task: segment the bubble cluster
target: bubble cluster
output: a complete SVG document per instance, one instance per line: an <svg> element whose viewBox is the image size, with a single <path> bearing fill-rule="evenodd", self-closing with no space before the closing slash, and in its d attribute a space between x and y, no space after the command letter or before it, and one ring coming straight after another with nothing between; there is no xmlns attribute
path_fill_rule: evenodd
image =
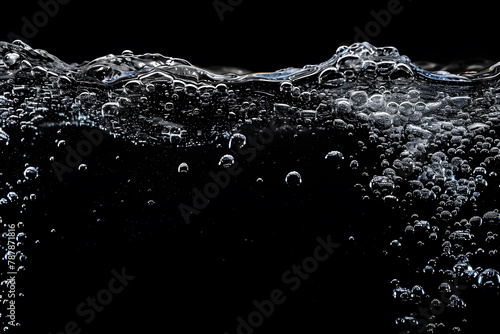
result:
<svg viewBox="0 0 500 334"><path fill-rule="evenodd" d="M393 324L401 331L432 333L435 329L448 325L439 312L424 321L418 307L432 307L437 310L468 310L469 295L461 292L467 290L497 294L500 290L499 241L500 215L495 196L500 184L497 171L500 158L500 104L498 66L459 75L422 70L392 47L378 48L367 43L359 43L339 48L332 58L320 64L265 73L235 74L217 74L195 66L184 60L155 54L136 55L129 50L81 64L67 64L42 50L35 50L22 42L0 43L0 148L26 141L25 134L36 136L46 128L55 128L57 135L49 144L51 151L67 150L71 162L78 153L82 160L75 164L75 177L87 177L97 168L82 159L92 154L84 142L72 144L63 131L70 127L98 129L111 138L142 147L165 147L184 152L200 148L215 149L218 155L207 163L214 168L214 179L226 187L233 179L226 177L242 166L252 181L251 187L273 185L291 194L310 186L317 166L323 166L338 179L349 182L359 198L400 215L400 224L380 228L384 247L381 251L386 260L398 263L392 293L396 317ZM26 190L52 171L25 159L12 179L5 182L0 195L0 207L15 207L21 212L28 210L27 203L37 200L37 192ZM204 163L194 156L177 162L166 172L184 180L196 174ZM292 138L294 145L303 144L307 148L285 147L284 159L267 164L256 158L284 138ZM321 151L309 145L308 139L320 134L327 138ZM160 200L149 197L142 202L152 210L159 207ZM1 257L14 256L23 262L25 254L5 251ZM18 243L28 242L26 234L20 232L15 236ZM271 169L282 175L274 181L265 171ZM220 193L207 187L211 199ZM447 326L459 332L461 324ZM55 163L53 154L46 162ZM354 142L355 148L342 145Z"/></svg>

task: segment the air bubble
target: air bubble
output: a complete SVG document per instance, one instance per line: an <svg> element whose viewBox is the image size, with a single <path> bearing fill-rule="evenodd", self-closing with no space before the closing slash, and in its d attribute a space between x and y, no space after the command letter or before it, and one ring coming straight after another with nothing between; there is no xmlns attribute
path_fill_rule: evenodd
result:
<svg viewBox="0 0 500 334"><path fill-rule="evenodd" d="M4 64L10 69L13 68L19 63L20 59L21 58L19 54L15 53L7 53L4 57L3 62L4 60Z"/></svg>
<svg viewBox="0 0 500 334"><path fill-rule="evenodd" d="M390 75L390 80L397 84L408 84L413 81L414 77L413 71L411 69L408 65L404 64L398 64L394 70Z"/></svg>
<svg viewBox="0 0 500 334"><path fill-rule="evenodd" d="M379 94L373 94L369 99L367 105L370 110L375 111L380 111L384 108L386 103L384 98L383 95Z"/></svg>
<svg viewBox="0 0 500 334"><path fill-rule="evenodd" d="M228 154L225 155L220 158L219 162L219 166L221 166L225 168L227 168L231 167L234 163L234 158L232 155Z"/></svg>
<svg viewBox="0 0 500 334"><path fill-rule="evenodd" d="M410 90L408 93L408 98L410 102L414 103L418 102L418 101L420 97L420 92L417 90Z"/></svg>
<svg viewBox="0 0 500 334"><path fill-rule="evenodd" d="M33 167L27 167L24 172L23 174L26 180L32 180L37 178L38 176L38 172L37 168Z"/></svg>
<svg viewBox="0 0 500 334"><path fill-rule="evenodd" d="M183 163L180 163L177 169L179 173L187 173L189 171L189 167L187 163L185 162L181 162Z"/></svg>
<svg viewBox="0 0 500 334"><path fill-rule="evenodd" d="M302 184L302 178L300 174L296 171L290 171L286 176L285 181L288 186L298 186Z"/></svg>
<svg viewBox="0 0 500 334"><path fill-rule="evenodd" d="M229 141L229 148L231 149L235 149L242 148L246 143L246 136L240 133L236 133L232 135Z"/></svg>
<svg viewBox="0 0 500 334"><path fill-rule="evenodd" d="M387 129L391 127L393 120L392 116L389 114L385 112L374 112L370 117L374 126L380 129Z"/></svg>
<svg viewBox="0 0 500 334"><path fill-rule="evenodd" d="M399 105L399 112L404 116L409 116L413 114L414 112L414 106L411 102L405 101Z"/></svg>
<svg viewBox="0 0 500 334"><path fill-rule="evenodd" d="M364 71L363 75L367 78L372 79L376 77L377 73L378 66L377 65L374 61L369 60L362 62L362 70Z"/></svg>
<svg viewBox="0 0 500 334"><path fill-rule="evenodd" d="M343 86L342 85L346 82L346 79L343 73L337 71L336 69L332 68L327 68L320 74L318 79L320 84L326 87L333 87L331 88Z"/></svg>
<svg viewBox="0 0 500 334"><path fill-rule="evenodd" d="M291 92L293 88L293 84L291 82L287 81L280 83L280 91L286 94Z"/></svg>
<svg viewBox="0 0 500 334"><path fill-rule="evenodd" d="M7 198L12 202L16 201L19 197L17 193L12 191L7 193Z"/></svg>
<svg viewBox="0 0 500 334"><path fill-rule="evenodd" d="M370 181L369 185L370 189L375 192L376 191L386 194L389 193L389 194L393 192L395 187L394 181L388 177L384 176L376 176Z"/></svg>
<svg viewBox="0 0 500 334"><path fill-rule="evenodd" d="M478 277L478 282L479 286L494 287L498 287L500 283L500 274L497 270L490 268L488 268L481 272Z"/></svg>
<svg viewBox="0 0 500 334"><path fill-rule="evenodd" d="M488 224L497 224L499 221L499 213L495 211L489 211L484 214L483 217L484 222Z"/></svg>
<svg viewBox="0 0 500 334"><path fill-rule="evenodd" d="M169 102L165 103L164 107L166 111L170 112L174 110L174 104L172 102Z"/></svg>
<svg viewBox="0 0 500 334"><path fill-rule="evenodd" d="M368 96L366 92L364 91L354 91L356 92L352 92L350 98L351 105L356 108L359 108L363 106L367 103L368 99Z"/></svg>
<svg viewBox="0 0 500 334"><path fill-rule="evenodd" d="M337 151L330 151L325 155L325 159L338 161L339 160L343 160L344 158L343 154L341 152Z"/></svg>

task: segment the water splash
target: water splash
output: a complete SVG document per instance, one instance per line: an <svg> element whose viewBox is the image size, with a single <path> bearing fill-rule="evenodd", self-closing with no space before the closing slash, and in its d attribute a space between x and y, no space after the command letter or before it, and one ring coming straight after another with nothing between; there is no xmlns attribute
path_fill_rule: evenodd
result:
<svg viewBox="0 0 500 334"><path fill-rule="evenodd" d="M45 129L83 128L89 136L68 154L67 167L74 163L77 171L82 173L93 167L78 160L90 154L102 138L97 131L136 145L179 148L218 147L229 150L214 160L213 167L231 168L237 160L232 151L248 149L251 144L260 152L266 147L254 143L263 129L272 128L274 133L291 131L296 136L306 133L326 132L347 139L359 134L357 150L350 152L332 142L332 148L324 152L309 151L307 156L316 155L335 170L359 173L364 181L352 185L367 200L378 201L403 212L408 225L390 227L399 235L387 239L386 256L399 258L401 250L412 245L435 251L428 263L414 268L425 277L439 275L444 279L460 277L470 288L497 289L500 276L492 263L482 255L486 251L495 260L498 255L498 244L495 238L499 220L498 208L478 205L480 196L500 183L496 172L500 143L497 129L500 124L499 63L482 70L454 74L444 71L426 71L391 47L377 47L364 43L339 48L332 58L322 63L268 73L220 73L197 67L185 60L156 54L135 55L128 50L119 55L110 55L80 64L68 64L43 50L36 50L19 41L0 44L0 144L4 149L14 137L28 133L42 136ZM38 181L40 175L53 172L28 164L23 167L18 178L2 189L0 205L16 205L22 213L26 208L25 202L36 200L36 193L24 193L23 184ZM429 291L437 291L437 284L424 281L410 289L397 286L392 293L398 303L443 304L438 295L425 295ZM291 191L309 184L308 173L289 167L280 182ZM422 323L411 314L398 317L395 322L417 331ZM192 175L195 164L177 161L175 170L178 175ZM450 308L466 308L466 297L455 295L448 303ZM25 254L6 251L4 257L21 258ZM53 147L67 147L61 135ZM21 230L17 236L20 248L26 236ZM378 153L368 158L368 145ZM480 247L475 243L482 238L487 241ZM435 258L440 256L449 260L438 263ZM146 202L154 208L156 202L150 199ZM256 183L263 183L263 178L255 176Z"/></svg>

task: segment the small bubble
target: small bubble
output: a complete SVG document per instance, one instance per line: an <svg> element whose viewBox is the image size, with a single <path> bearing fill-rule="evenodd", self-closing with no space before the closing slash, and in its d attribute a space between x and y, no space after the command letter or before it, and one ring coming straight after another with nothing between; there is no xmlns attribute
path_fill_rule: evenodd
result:
<svg viewBox="0 0 500 334"><path fill-rule="evenodd" d="M221 164L224 168L228 168L231 167L234 163L234 157L231 155L227 154L223 156L222 156L219 162L219 166L221 166Z"/></svg>
<svg viewBox="0 0 500 334"><path fill-rule="evenodd" d="M16 53L7 53L4 57L3 61L4 63L9 69L14 67L18 63L20 59L20 55Z"/></svg>
<svg viewBox="0 0 500 334"><path fill-rule="evenodd" d="M284 93L290 93L292 91L293 87L292 83L288 81L285 81L281 83L280 87L280 91Z"/></svg>
<svg viewBox="0 0 500 334"><path fill-rule="evenodd" d="M479 286L484 286L488 287L499 286L500 282L500 274L497 270L489 268L481 272L478 277L478 282Z"/></svg>
<svg viewBox="0 0 500 334"><path fill-rule="evenodd" d="M296 171L290 171L286 176L285 181L288 186L298 186L302 183L302 179L300 174Z"/></svg>
<svg viewBox="0 0 500 334"><path fill-rule="evenodd" d="M484 222L489 224L498 223L499 219L499 213L495 211L489 211L484 214L483 217Z"/></svg>
<svg viewBox="0 0 500 334"><path fill-rule="evenodd" d="M179 164L178 169L177 169L179 173L187 173L189 171L189 167L187 163L185 162L181 162L183 163Z"/></svg>
<svg viewBox="0 0 500 334"><path fill-rule="evenodd" d="M340 168L340 164L343 159L344 161L344 157L342 153L338 151L330 151L325 155L325 159L329 162L333 162L336 166L337 164L337 168Z"/></svg>
<svg viewBox="0 0 500 334"><path fill-rule="evenodd" d="M411 69L408 65L404 64L398 64L394 70L390 75L390 80L397 84L407 84L414 80L414 76L413 72Z"/></svg>
<svg viewBox="0 0 500 334"><path fill-rule="evenodd" d="M9 192L7 195L7 197L11 202L16 201L19 197L17 193L15 192Z"/></svg>
<svg viewBox="0 0 500 334"><path fill-rule="evenodd" d="M33 167L27 167L24 172L24 177L28 180L32 180L38 177L38 172L37 168Z"/></svg>
<svg viewBox="0 0 500 334"><path fill-rule="evenodd" d="M246 138L243 134L239 133L236 133L232 135L229 141L229 148L232 149L242 148L246 143Z"/></svg>
<svg viewBox="0 0 500 334"><path fill-rule="evenodd" d="M169 102L165 103L165 107L164 105L165 110L170 112L170 111L174 110L174 104L172 102Z"/></svg>

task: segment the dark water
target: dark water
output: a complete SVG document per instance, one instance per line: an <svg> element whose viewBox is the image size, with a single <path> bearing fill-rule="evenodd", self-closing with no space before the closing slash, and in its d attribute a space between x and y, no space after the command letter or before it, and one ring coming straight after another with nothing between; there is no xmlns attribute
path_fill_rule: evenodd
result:
<svg viewBox="0 0 500 334"><path fill-rule="evenodd" d="M130 51L71 66L47 53L17 42L1 44L3 62L0 71L1 216L4 224L3 247L2 326L6 332L33 333L169 332L242 333L323 332L385 333L474 333L494 325L498 308L498 174L498 74L495 65L484 70L453 74L423 70L393 48L358 44L342 48L326 63L270 73L218 74L193 66L187 61L155 54L134 55ZM15 321L7 317L10 300L15 301Z"/></svg>

